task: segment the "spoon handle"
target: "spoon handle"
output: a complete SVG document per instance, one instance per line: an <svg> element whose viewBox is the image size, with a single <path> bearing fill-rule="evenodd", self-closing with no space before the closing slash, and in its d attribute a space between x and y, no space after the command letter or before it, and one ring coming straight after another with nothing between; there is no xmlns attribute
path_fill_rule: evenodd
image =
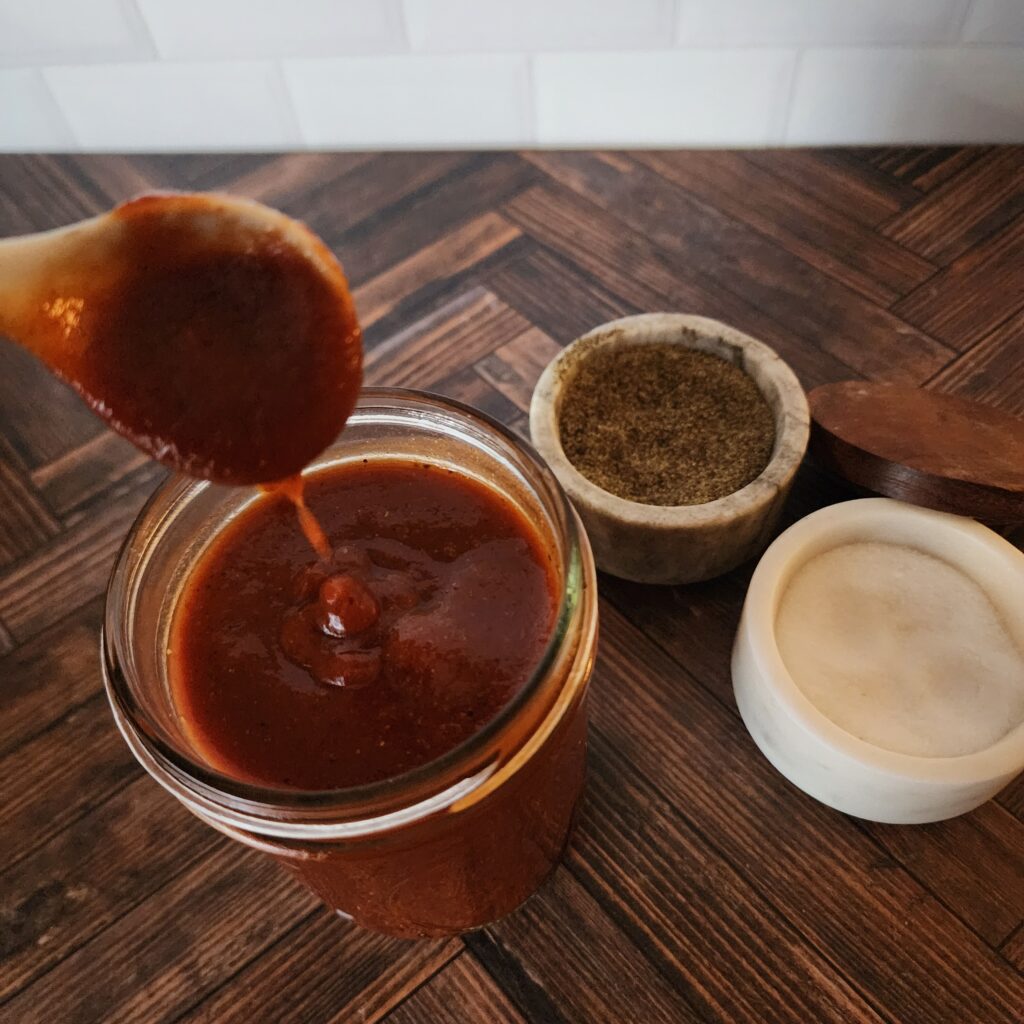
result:
<svg viewBox="0 0 1024 1024"><path fill-rule="evenodd" d="M0 332L49 363L66 347L77 328L84 304L81 288L83 272L91 262L102 260L106 247L103 243L107 237L101 225L105 218L97 217L64 227L39 233L0 239Z"/></svg>

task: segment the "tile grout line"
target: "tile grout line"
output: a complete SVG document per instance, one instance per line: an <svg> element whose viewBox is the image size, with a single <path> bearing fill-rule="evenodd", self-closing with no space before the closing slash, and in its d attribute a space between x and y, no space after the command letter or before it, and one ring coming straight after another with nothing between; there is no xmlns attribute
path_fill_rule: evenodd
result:
<svg viewBox="0 0 1024 1024"><path fill-rule="evenodd" d="M779 137L779 143L785 147L788 143L793 113L794 102L798 83L802 71L806 47L800 47L795 50L789 79L787 93L782 113Z"/></svg>

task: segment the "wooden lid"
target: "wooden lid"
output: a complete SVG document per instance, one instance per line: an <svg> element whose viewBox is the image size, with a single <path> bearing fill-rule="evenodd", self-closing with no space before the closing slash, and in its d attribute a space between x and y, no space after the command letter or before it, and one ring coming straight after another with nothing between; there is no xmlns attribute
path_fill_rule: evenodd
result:
<svg viewBox="0 0 1024 1024"><path fill-rule="evenodd" d="M996 524L1024 522L1024 419L966 398L911 387L852 381L819 386L808 395L813 421L810 450L817 460L860 487L903 501Z"/></svg>

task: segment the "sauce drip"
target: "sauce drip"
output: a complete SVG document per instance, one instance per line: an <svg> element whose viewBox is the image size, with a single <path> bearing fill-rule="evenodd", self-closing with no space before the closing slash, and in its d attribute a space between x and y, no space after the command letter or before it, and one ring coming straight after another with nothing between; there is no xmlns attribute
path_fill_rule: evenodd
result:
<svg viewBox="0 0 1024 1024"><path fill-rule="evenodd" d="M334 544L329 557L313 560L286 493L270 493L226 527L192 571L172 622L169 663L173 695L201 756L228 775L260 784L316 790L351 786L395 776L443 755L479 730L509 702L538 664L553 628L558 585L543 541L515 507L491 489L445 467L408 461L376 460L325 469L305 477L306 502Z"/></svg>
<svg viewBox="0 0 1024 1024"><path fill-rule="evenodd" d="M311 548L323 562L330 562L333 554L331 545L322 526L317 518L309 509L305 499L304 480L300 473L272 484L263 485L261 489L268 493L278 493L285 497L292 505L295 510L300 528Z"/></svg>
<svg viewBox="0 0 1024 1024"><path fill-rule="evenodd" d="M50 272L44 293L25 298L36 307L31 337L22 339L73 385L108 424L153 457L181 472L226 483L245 484L277 480L297 473L336 437L355 404L361 381L361 335L344 276L333 256L311 233L292 223L292 233L218 213L215 196L183 195L142 196L113 210L111 228L95 246Z"/></svg>

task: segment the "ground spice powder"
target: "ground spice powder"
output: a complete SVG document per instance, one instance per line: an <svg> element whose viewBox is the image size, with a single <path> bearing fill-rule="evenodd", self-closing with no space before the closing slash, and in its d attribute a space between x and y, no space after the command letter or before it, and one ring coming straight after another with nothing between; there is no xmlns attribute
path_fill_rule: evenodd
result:
<svg viewBox="0 0 1024 1024"><path fill-rule="evenodd" d="M586 478L611 493L636 502L665 506L698 504L714 500L740 489L761 473L771 457L775 434L773 413L753 380L737 367L717 356L678 345L657 343L622 347L599 347L586 354L563 392L559 423L561 441L566 457Z"/></svg>

